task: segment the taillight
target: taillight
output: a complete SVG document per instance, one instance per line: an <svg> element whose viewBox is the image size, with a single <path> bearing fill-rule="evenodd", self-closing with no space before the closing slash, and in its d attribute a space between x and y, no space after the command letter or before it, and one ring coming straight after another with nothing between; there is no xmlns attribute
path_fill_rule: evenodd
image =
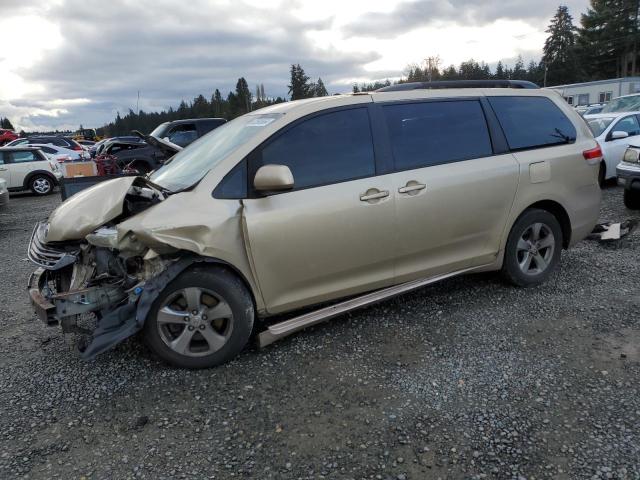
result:
<svg viewBox="0 0 640 480"><path fill-rule="evenodd" d="M601 160L603 156L602 151L598 144L595 148L583 151L583 156L586 161L591 165L598 164L600 160Z"/></svg>
<svg viewBox="0 0 640 480"><path fill-rule="evenodd" d="M84 149L79 145L75 145L74 147L73 145L73 150L77 151L81 151Z"/></svg>

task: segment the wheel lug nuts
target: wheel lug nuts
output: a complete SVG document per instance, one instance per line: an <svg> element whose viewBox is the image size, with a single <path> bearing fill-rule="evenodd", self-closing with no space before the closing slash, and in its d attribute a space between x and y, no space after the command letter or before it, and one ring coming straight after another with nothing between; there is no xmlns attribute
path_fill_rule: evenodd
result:
<svg viewBox="0 0 640 480"><path fill-rule="evenodd" d="M205 325L200 325L200 330L204 330L205 329Z"/></svg>
<svg viewBox="0 0 640 480"><path fill-rule="evenodd" d="M193 310L192 313L193 315L197 315L197 310Z"/></svg>
<svg viewBox="0 0 640 480"><path fill-rule="evenodd" d="M194 327L190 325L191 326L188 326L189 331L193 331L194 329Z"/></svg>
<svg viewBox="0 0 640 480"><path fill-rule="evenodd" d="M207 316L206 315L202 315L202 320L207 320Z"/></svg>

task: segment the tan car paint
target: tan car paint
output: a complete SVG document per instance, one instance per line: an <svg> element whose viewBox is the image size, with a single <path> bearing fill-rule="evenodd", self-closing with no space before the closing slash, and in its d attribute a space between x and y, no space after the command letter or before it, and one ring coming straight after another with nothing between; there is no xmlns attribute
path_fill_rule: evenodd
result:
<svg viewBox="0 0 640 480"><path fill-rule="evenodd" d="M516 192L520 166L511 154L505 154L405 171L394 174L394 193L397 198L396 204L398 229L398 256L396 260L396 282L408 281L427 276L437 275L470 266L473 259L481 257L483 263L494 261L499 245L499 239ZM400 193L400 189L411 182L424 184L425 188L417 192Z"/></svg>
<svg viewBox="0 0 640 480"><path fill-rule="evenodd" d="M256 271L269 312L276 313L393 284L396 228L394 221L395 200L392 194L380 199L360 200L361 196L377 192L390 192L392 188L392 174L272 195L262 198L244 200L247 230Z"/></svg>
<svg viewBox="0 0 640 480"><path fill-rule="evenodd" d="M235 267L248 282L261 315L278 313L395 284L408 279L482 265L484 270L499 269L509 229L520 214L535 202L552 200L565 208L571 220L572 244L585 237L598 219L600 192L597 182L597 168L582 160L580 152L597 146L586 125L555 92L541 90L467 89L459 90L417 90L327 97L280 104L259 110L257 114L277 112L285 113L212 169L192 191L179 193L118 225L119 240L130 242L132 236L150 247L182 249L219 259ZM223 177L244 157L283 126L310 113L343 105L425 98L477 97L485 95L546 95L565 111L579 132L576 143L426 168L240 201L213 199L212 192ZM132 180L127 178L94 187L92 195L85 195L91 205L83 206L81 200L63 204L52 216L49 241L79 238L121 212L123 198ZM550 179L536 183L531 182L530 165L541 161L549 163ZM385 198L361 200L362 196L389 191ZM427 188L401 193L399 189L423 183ZM395 268L396 247L404 254ZM76 207L82 214L78 222Z"/></svg>
<svg viewBox="0 0 640 480"><path fill-rule="evenodd" d="M49 227L46 240L51 242L82 239L97 228L121 214L123 210L124 198L136 177L123 177L101 182L74 195L57 207L49 218Z"/></svg>

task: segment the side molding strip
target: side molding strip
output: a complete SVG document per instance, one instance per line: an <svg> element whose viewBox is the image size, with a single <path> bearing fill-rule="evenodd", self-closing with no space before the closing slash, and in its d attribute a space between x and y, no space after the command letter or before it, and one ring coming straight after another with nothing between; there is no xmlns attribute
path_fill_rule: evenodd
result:
<svg viewBox="0 0 640 480"><path fill-rule="evenodd" d="M391 297L449 278L481 269L487 265L481 265L437 276L415 280L379 290L313 311L270 326L258 335L258 346L262 348L276 341L310 326L317 324L349 311L376 303Z"/></svg>

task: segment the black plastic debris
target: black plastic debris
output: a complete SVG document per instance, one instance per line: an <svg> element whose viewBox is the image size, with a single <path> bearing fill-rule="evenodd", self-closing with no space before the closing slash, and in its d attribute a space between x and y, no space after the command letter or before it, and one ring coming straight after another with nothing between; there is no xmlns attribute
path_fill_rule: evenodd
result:
<svg viewBox="0 0 640 480"><path fill-rule="evenodd" d="M605 222L605 223L597 224L587 238L604 242L606 242L618 240L630 234L637 226L638 221L630 219L620 223Z"/></svg>

